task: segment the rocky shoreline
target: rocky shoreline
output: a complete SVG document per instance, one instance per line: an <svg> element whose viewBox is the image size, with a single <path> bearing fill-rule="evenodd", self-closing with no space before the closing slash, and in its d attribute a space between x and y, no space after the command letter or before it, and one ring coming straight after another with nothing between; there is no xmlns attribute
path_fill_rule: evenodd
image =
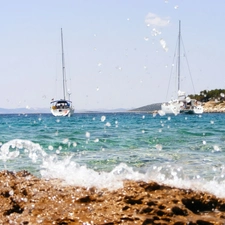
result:
<svg viewBox="0 0 225 225"><path fill-rule="evenodd" d="M202 104L204 108L204 113L225 113L225 101L220 102L212 101L207 101L209 102L202 103ZM161 111L161 103L156 103L154 104L148 105L138 108L130 110L130 112L140 112L153 113L157 113L160 109Z"/></svg>
<svg viewBox="0 0 225 225"><path fill-rule="evenodd" d="M207 113L225 113L225 102L218 102L214 101L211 101L207 102L203 104L204 108L204 112Z"/></svg>
<svg viewBox="0 0 225 225"><path fill-rule="evenodd" d="M1 208L0 215L0 224L19 224L23 225L36 224L47 224L73 225L77 224L88 225L99 225L140 224L145 225L149 224L198 225L220 225L225 224L225 199L221 199L207 193L196 192L189 190L180 189L158 184L154 182L147 182L124 181L124 187L120 189L112 191L105 189L99 190L93 187L89 188L68 186L64 186L57 180L48 180L40 179L25 171L15 173L7 171L0 171L0 204Z"/></svg>

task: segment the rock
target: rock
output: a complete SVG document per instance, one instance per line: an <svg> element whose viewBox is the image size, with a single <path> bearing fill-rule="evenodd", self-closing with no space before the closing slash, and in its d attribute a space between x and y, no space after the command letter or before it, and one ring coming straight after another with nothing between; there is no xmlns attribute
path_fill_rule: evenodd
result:
<svg viewBox="0 0 225 225"><path fill-rule="evenodd" d="M213 101L209 101L205 103L204 104L204 112L207 113L224 113L225 111L225 102L217 102Z"/></svg>
<svg viewBox="0 0 225 225"><path fill-rule="evenodd" d="M25 171L14 173L7 171L2 171L0 174L0 205L1 209L0 214L0 224L84 224L88 225L95 224L163 224L213 224L217 225L221 224L225 224L225 199L220 199L210 194L175 188L158 184L154 182L146 182L124 181L124 187L120 189L112 191L106 190L99 190L93 187L88 189L83 187L63 186L59 180L46 180L40 179Z"/></svg>

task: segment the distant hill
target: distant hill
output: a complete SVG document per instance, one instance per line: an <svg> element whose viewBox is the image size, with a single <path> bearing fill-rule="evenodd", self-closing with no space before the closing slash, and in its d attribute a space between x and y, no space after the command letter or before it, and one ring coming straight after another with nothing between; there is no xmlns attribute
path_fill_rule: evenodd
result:
<svg viewBox="0 0 225 225"><path fill-rule="evenodd" d="M47 108L29 108L31 109L25 108L18 108L12 109L0 108L0 114L29 114L44 113L50 113L50 110Z"/></svg>
<svg viewBox="0 0 225 225"><path fill-rule="evenodd" d="M161 103L155 103L153 104L147 105L145 106L130 110L130 112L151 112L156 111L161 109Z"/></svg>
<svg viewBox="0 0 225 225"><path fill-rule="evenodd" d="M16 108L12 109L0 108L0 114L33 114L46 113L50 114L51 113L49 108L29 108L31 109L25 108ZM75 113L90 113L111 112L125 112L129 111L127 109L119 108L117 109L110 109L112 110L106 109L101 109L91 110L87 110L81 109L83 110L76 110L75 108Z"/></svg>

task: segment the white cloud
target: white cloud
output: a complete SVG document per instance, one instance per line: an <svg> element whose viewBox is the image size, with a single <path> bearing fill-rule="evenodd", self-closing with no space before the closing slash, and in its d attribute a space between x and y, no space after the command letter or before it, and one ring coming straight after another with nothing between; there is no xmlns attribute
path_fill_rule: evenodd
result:
<svg viewBox="0 0 225 225"><path fill-rule="evenodd" d="M145 24L146 22L147 26L154 26L163 27L168 25L170 21L169 22L169 17L161 18L155 14L151 13L148 13L148 14L145 19Z"/></svg>

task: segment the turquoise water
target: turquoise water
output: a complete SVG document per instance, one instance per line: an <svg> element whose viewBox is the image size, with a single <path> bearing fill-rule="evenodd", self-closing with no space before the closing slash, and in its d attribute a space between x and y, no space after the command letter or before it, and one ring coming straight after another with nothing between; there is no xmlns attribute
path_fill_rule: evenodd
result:
<svg viewBox="0 0 225 225"><path fill-rule="evenodd" d="M0 143L1 147L0 154L0 164L1 170L6 169L14 171L26 170L40 177L49 178L59 178L70 184L76 185L115 188L121 187L122 179L145 180L152 180L174 186L208 191L224 198L225 177L225 114L182 115L174 116L161 116L157 114L137 113L78 113L68 118L56 118L49 114L7 115L0 115Z"/></svg>

